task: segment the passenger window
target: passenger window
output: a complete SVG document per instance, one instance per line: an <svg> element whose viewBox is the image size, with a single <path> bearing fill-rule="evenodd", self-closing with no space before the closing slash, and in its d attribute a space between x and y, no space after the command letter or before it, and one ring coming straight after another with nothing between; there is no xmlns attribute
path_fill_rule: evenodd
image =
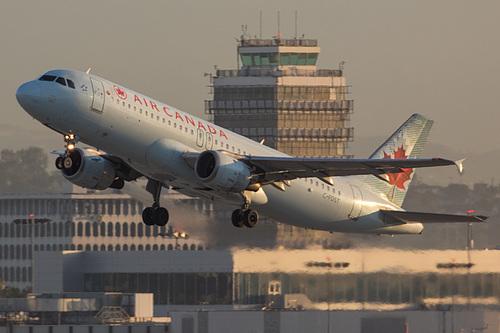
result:
<svg viewBox="0 0 500 333"><path fill-rule="evenodd" d="M66 80L62 77L58 77L56 80L56 82L64 86L66 86Z"/></svg>
<svg viewBox="0 0 500 333"><path fill-rule="evenodd" d="M75 85L73 81L68 79L67 82L68 86L73 89L75 89Z"/></svg>
<svg viewBox="0 0 500 333"><path fill-rule="evenodd" d="M44 75L38 80L43 81L47 81L51 82L55 80L56 78L56 76L48 75Z"/></svg>
<svg viewBox="0 0 500 333"><path fill-rule="evenodd" d="M179 128L182 132L182 125L179 125Z"/></svg>

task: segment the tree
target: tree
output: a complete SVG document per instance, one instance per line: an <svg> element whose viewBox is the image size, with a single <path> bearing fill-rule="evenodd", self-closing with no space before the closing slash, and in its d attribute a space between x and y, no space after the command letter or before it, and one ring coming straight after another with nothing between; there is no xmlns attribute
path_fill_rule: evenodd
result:
<svg viewBox="0 0 500 333"><path fill-rule="evenodd" d="M7 194L44 193L52 193L60 191L59 183L60 179L56 173L49 174L47 170L48 158L46 153L40 147L31 147L17 151L5 149L0 152L0 194Z"/></svg>

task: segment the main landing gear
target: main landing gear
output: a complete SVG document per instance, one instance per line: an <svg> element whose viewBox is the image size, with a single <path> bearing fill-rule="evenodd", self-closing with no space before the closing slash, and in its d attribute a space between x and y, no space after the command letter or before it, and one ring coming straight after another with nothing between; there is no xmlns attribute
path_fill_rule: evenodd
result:
<svg viewBox="0 0 500 333"><path fill-rule="evenodd" d="M232 224L236 227L240 228L244 226L251 228L255 227L258 222L259 216L257 211L253 209L249 209L241 208L243 209L238 209L233 211L231 219L232 219Z"/></svg>
<svg viewBox="0 0 500 333"><path fill-rule="evenodd" d="M146 207L143 211L142 216L143 222L147 225L152 225L165 226L167 223L169 218L169 214L167 209L160 206L160 198L162 186L161 183L155 180L149 179L146 187L147 191L153 195L154 202L152 207Z"/></svg>

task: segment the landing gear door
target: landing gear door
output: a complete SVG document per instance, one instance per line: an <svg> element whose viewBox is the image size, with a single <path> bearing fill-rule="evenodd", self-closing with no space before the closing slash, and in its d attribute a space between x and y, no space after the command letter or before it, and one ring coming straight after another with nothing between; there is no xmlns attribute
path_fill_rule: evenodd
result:
<svg viewBox="0 0 500 333"><path fill-rule="evenodd" d="M92 110L100 113L103 111L105 94L103 85L102 81L97 80L93 78L90 78L92 86L93 95L92 100Z"/></svg>
<svg viewBox="0 0 500 333"><path fill-rule="evenodd" d="M353 194L353 206L351 211L348 217L354 220L357 220L361 213L363 204L363 199L361 191L359 187L351 185L351 189Z"/></svg>

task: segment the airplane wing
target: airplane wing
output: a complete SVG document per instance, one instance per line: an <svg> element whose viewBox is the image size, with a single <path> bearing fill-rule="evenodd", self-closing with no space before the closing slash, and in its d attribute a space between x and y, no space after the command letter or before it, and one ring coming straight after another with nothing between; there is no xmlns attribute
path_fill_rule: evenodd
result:
<svg viewBox="0 0 500 333"><path fill-rule="evenodd" d="M374 175L384 180L388 180L385 175L404 172L405 169L440 166L455 165L454 161L439 158L425 159L326 159L282 157L245 156L238 160L246 164L254 171L251 175L261 183L291 180L296 178L317 177L328 182L325 178L336 176L367 175Z"/></svg>
<svg viewBox="0 0 500 333"><path fill-rule="evenodd" d="M387 224L402 223L413 223L417 222L424 223L466 223L485 222L488 217L481 215L457 215L449 214L427 213L418 212L400 211L396 211L382 210L379 212L383 215L383 219Z"/></svg>

